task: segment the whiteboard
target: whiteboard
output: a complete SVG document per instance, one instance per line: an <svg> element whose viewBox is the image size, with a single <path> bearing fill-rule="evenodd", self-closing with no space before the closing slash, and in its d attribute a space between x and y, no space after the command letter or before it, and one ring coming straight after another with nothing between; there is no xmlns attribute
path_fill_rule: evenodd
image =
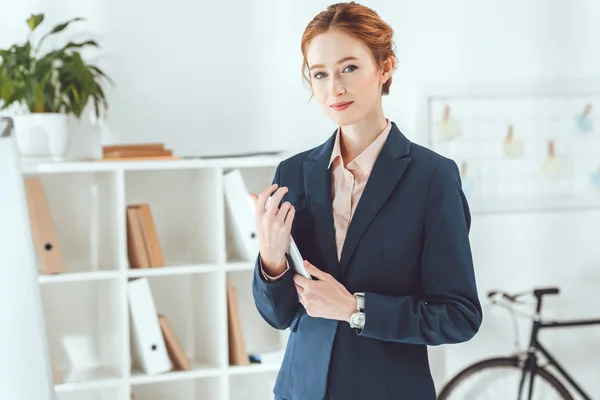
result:
<svg viewBox="0 0 600 400"><path fill-rule="evenodd" d="M0 138L0 308L0 399L22 399L51 400L55 399L49 359L49 351L37 275L37 270L24 188L16 145L12 135L8 134ZM6 120L0 120L0 136L6 126Z"/></svg>
<svg viewBox="0 0 600 400"><path fill-rule="evenodd" d="M460 169L464 191L475 211L488 212L531 210L582 209L600 207L600 94L575 94L561 95L489 95L433 96L428 99L428 144L431 149L455 161Z"/></svg>

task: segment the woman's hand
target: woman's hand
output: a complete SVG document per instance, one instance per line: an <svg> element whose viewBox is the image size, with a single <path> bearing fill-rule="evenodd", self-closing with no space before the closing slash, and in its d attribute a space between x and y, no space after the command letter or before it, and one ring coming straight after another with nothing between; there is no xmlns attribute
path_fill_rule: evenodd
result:
<svg viewBox="0 0 600 400"><path fill-rule="evenodd" d="M278 275L284 271L286 267L286 261L285 254L289 247L291 239L291 228L295 213L295 209L289 202L285 202L278 208L279 203L284 195L288 191L287 187L280 187L276 184L272 184L264 189L259 195L252 193L248 193L254 203L255 209L255 221L258 233L259 240L260 256L266 273L273 276ZM266 209L265 206L269 197L273 191L275 191Z"/></svg>
<svg viewBox="0 0 600 400"><path fill-rule="evenodd" d="M294 280L301 304L306 308L307 314L313 317L318 317L343 321L349 321L351 315L356 309L356 300L354 296L348 292L344 286L336 280L329 274L322 271L307 261L305 261L304 266L310 275L317 278L318 280L307 279L297 273L294 277Z"/></svg>

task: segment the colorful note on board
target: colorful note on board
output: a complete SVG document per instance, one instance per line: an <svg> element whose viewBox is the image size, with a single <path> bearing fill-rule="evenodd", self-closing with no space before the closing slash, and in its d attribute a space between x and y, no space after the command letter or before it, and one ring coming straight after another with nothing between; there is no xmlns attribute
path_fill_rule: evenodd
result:
<svg viewBox="0 0 600 400"><path fill-rule="evenodd" d="M598 169L592 172L590 177L593 184L599 187L600 187L600 167L598 167Z"/></svg>
<svg viewBox="0 0 600 400"><path fill-rule="evenodd" d="M507 157L512 158L517 158L521 156L522 152L521 141L514 137L514 129L512 124L509 125L507 134L504 141L504 152Z"/></svg>
<svg viewBox="0 0 600 400"><path fill-rule="evenodd" d="M543 173L551 177L555 177L559 175L562 171L564 165L563 160L556 156L555 151L555 146L554 141L550 140L547 145L548 146L547 155L542 165L541 169Z"/></svg>
<svg viewBox="0 0 600 400"><path fill-rule="evenodd" d="M453 139L461 135L460 127L458 123L455 119L450 116L450 106L446 105L444 109L444 113L441 121L438 122L438 129L442 138L447 139Z"/></svg>
<svg viewBox="0 0 600 400"><path fill-rule="evenodd" d="M575 119L576 129L581 133L590 133L593 129L592 118L591 114L592 104L588 103L580 114L575 115Z"/></svg>

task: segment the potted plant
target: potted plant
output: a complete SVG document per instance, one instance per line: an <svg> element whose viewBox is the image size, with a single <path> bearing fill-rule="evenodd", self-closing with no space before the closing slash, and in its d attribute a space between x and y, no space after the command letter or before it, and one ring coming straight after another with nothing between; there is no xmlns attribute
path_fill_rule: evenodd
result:
<svg viewBox="0 0 600 400"><path fill-rule="evenodd" d="M32 43L32 35L44 19L44 14L35 14L26 20L29 27L28 39L22 44L14 44L8 49L0 49L0 110L9 109L21 109L25 112L16 112L11 116L14 121L16 143L22 157L43 157L62 160L67 152L70 139L68 116L80 119L88 103L92 103L96 117L100 117L102 111L108 110L108 106L102 86L103 82L111 82L101 69L84 61L81 54L83 47L100 47L93 39L79 42L69 42L62 47L41 54L40 49L45 39L63 31L73 22L85 20L81 18L75 18L57 25L53 29L41 36L36 45Z"/></svg>

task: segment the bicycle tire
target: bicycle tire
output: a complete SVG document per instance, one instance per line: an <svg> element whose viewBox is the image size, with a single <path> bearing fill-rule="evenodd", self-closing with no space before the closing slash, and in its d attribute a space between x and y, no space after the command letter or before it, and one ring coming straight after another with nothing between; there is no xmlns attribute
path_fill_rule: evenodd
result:
<svg viewBox="0 0 600 400"><path fill-rule="evenodd" d="M448 397L457 386L467 380L473 375L482 371L495 368L515 368L521 370L519 366L520 362L517 357L502 357L498 358L493 358L480 361L465 368L456 375L443 387L436 400L448 400ZM563 384L552 374L546 370L539 368L536 374L536 379L540 378L544 380L550 385L562 396L563 400L575 400Z"/></svg>

